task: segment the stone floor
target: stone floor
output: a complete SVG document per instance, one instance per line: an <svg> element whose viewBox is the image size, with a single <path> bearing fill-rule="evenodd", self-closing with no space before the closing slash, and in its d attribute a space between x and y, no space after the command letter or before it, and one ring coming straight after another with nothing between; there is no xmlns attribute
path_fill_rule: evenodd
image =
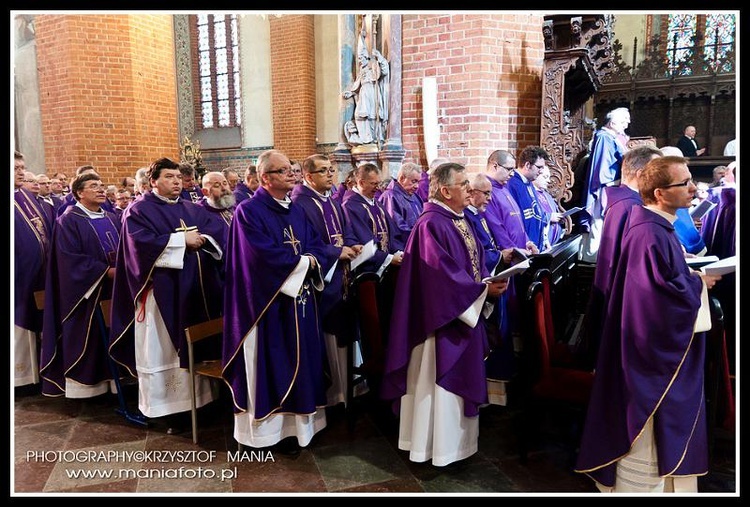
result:
<svg viewBox="0 0 750 507"><path fill-rule="evenodd" d="M590 479L571 471L572 456L554 422L542 426L524 464L519 459L515 425L517 409L492 405L481 410L479 452L464 461L443 467L409 461L407 453L397 449L398 422L380 403L361 403L351 419L338 407L328 413L328 426L295 458L271 451L236 454L237 445L232 436L232 416L227 400L221 399L199 410L199 444L193 445L189 431L178 435L167 435L164 422L152 420L147 428L135 425L116 412L117 400L110 394L98 400L71 400L16 393L14 402L14 467L11 478L12 496L44 496L48 494L120 494L145 496L168 493L198 493L210 495L360 494L425 495L436 493L522 496L597 495ZM734 439L718 439L713 455L711 472L699 481L701 492L723 496L737 496ZM129 405L133 403L137 393L126 393Z"/></svg>

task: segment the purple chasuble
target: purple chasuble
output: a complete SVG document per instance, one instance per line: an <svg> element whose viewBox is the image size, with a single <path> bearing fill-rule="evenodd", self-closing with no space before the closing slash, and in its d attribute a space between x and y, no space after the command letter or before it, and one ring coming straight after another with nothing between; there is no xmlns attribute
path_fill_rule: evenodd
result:
<svg viewBox="0 0 750 507"><path fill-rule="evenodd" d="M403 250L409 235L417 219L421 213L423 208L423 201L416 193L411 195L406 192L396 179L393 179L378 200L383 206L390 218L394 228L393 233L393 247L397 250Z"/></svg>
<svg viewBox="0 0 750 507"><path fill-rule="evenodd" d="M185 249L182 269L156 267L155 263L164 251L173 233L194 229L215 239L221 236L221 232L206 210L180 198L174 203L166 202L152 193L146 193L132 203L123 213L111 312L110 355L119 363L128 368L131 374L135 375L134 319L144 317L135 315L136 303L144 298L151 289L171 340L179 355L181 367L187 368L188 360L184 329L189 326L221 315L222 283L218 274L221 263L209 255L206 250L212 248L208 240L198 252Z"/></svg>
<svg viewBox="0 0 750 507"><path fill-rule="evenodd" d="M180 199L193 203L197 203L203 200L204 196L201 187L197 185L190 188L183 188L180 194Z"/></svg>
<svg viewBox="0 0 750 507"><path fill-rule="evenodd" d="M351 246L358 243L345 216L341 205L331 197L325 199L305 184L295 186L290 197L295 205L303 209L307 217L324 242L328 255L337 259L341 252L342 246ZM324 331L335 335L342 340L346 340L344 333L352 334L351 323L343 300L346 295L350 276L349 261L339 260L330 281L326 282L325 287L320 297L319 310ZM341 341L342 346L346 343Z"/></svg>
<svg viewBox="0 0 750 507"><path fill-rule="evenodd" d="M37 332L42 331L42 313L35 305L34 292L44 289L47 258L52 229L36 199L25 190L21 189L14 193L14 324L22 328Z"/></svg>
<svg viewBox="0 0 750 507"><path fill-rule="evenodd" d="M326 353L318 315L316 290L313 285L314 279L322 282L322 274L330 269L338 256L328 250L302 209L293 202L287 209L280 204L261 186L251 199L244 201L237 207L231 224L227 243L225 307L223 357L223 377L231 387L235 412L247 411L249 397L254 401L254 419L262 419L274 413L310 414L327 403L325 379ZM293 298L279 291L297 266L302 255L311 255L316 259L318 267L308 273L298 295ZM245 365L244 341L253 328L257 328L255 364ZM248 393L247 369L254 373L256 380L255 393Z"/></svg>
<svg viewBox="0 0 750 507"><path fill-rule="evenodd" d="M641 206L631 208L621 246L620 260L615 271L607 311L604 317L602 337L593 388L582 438L576 469L608 487L614 486L617 461L627 454L649 418L653 419L660 477L707 474L708 456L704 385L705 340L702 333L694 335L693 330L700 305L702 282L687 265L673 226L663 217Z"/></svg>
<svg viewBox="0 0 750 507"><path fill-rule="evenodd" d="M368 272L377 272L382 265L388 255L397 251L393 244L393 228L388 215L376 198L372 205L360 194L349 189L345 194L342 206L347 219L351 224L353 233L358 243L364 245L372 239L377 250L372 258L364 262L358 267L357 272L361 273Z"/></svg>
<svg viewBox="0 0 750 507"><path fill-rule="evenodd" d="M488 275L484 262L484 254L474 230L466 220L437 204L428 202L410 235L397 281L384 373L381 388L381 398L392 401L396 415L400 410L400 399L406 392L407 370L413 349L434 334L436 351L436 384L464 399L464 416L471 417L478 414L479 406L488 402L484 359L488 351L486 332L481 319L473 329L458 319L481 295L486 286L480 279Z"/></svg>
<svg viewBox="0 0 750 507"><path fill-rule="evenodd" d="M120 222L115 214L106 211L103 218L92 219L78 206L70 206L58 219L52 238L46 281L44 319L40 364L40 375L42 379L42 393L48 396L61 396L65 394L65 377L85 385L94 385L112 378L107 361L107 337L102 335L102 317L99 302L111 298L112 282L106 275L108 268L114 267L120 232Z"/></svg>
<svg viewBox="0 0 750 507"><path fill-rule="evenodd" d="M585 348L583 352L586 357L586 362L593 368L595 362L602 331L602 323L606 310L612 283L620 258L620 249L626 223L632 207L636 205L642 205L642 200L638 192L624 185L605 188L609 204L605 212L593 282L589 297L585 319Z"/></svg>

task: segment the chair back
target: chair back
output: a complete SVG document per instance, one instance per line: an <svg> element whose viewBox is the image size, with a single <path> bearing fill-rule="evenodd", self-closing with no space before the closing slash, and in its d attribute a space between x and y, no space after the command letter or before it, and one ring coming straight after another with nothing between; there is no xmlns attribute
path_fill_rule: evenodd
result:
<svg viewBox="0 0 750 507"><path fill-rule="evenodd" d="M34 291L34 298L35 304L38 310L44 310L45 291L44 290Z"/></svg>

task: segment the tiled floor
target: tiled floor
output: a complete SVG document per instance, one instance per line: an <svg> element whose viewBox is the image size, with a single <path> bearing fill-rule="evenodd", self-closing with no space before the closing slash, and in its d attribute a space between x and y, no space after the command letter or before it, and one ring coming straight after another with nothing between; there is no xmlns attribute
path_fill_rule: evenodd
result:
<svg viewBox="0 0 750 507"><path fill-rule="evenodd" d="M198 445L193 445L189 431L179 435L167 435L164 423L155 419L147 429L131 424L114 411L118 407L114 397L96 401L52 399L33 394L16 394L14 405L14 462L13 493L33 496L51 493L115 493L143 495L166 493L242 494L370 494L387 493L396 495L441 493L489 495L560 493L584 495L597 494L589 479L570 470L570 455L563 444L562 434L548 424L540 433L524 465L518 459L515 423L516 408L487 406L481 412L479 452L467 460L441 468L409 461L407 453L396 448L397 422L381 404L360 409L351 430L341 409L329 413L328 424L298 456L291 457L268 451L247 453L241 461L234 454L238 448L232 437L232 416L225 400L219 400L199 411L201 426ZM735 457L733 440L718 440L711 472L699 482L702 492L736 496ZM129 400L134 400L136 393L126 391Z"/></svg>

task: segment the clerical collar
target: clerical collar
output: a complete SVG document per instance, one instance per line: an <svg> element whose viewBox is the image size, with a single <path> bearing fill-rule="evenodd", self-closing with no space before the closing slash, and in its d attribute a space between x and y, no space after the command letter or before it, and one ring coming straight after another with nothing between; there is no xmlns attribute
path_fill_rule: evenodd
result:
<svg viewBox="0 0 750 507"><path fill-rule="evenodd" d="M467 206L467 208L472 214L476 215L480 214L479 213L478 209L473 205L471 204Z"/></svg>
<svg viewBox="0 0 750 507"><path fill-rule="evenodd" d="M174 199L170 199L166 197L160 195L156 187L152 188L151 193L161 200L169 204L175 204L179 202L180 198L179 196Z"/></svg>
<svg viewBox="0 0 750 507"><path fill-rule="evenodd" d="M659 209L654 205L644 205L645 208L661 216L667 220L672 224L676 223L677 216L664 211Z"/></svg>
<svg viewBox="0 0 750 507"><path fill-rule="evenodd" d="M89 218L95 219L100 218L104 218L106 215L105 211L100 207L99 211L92 211L88 209L78 201L74 205L85 212Z"/></svg>
<svg viewBox="0 0 750 507"><path fill-rule="evenodd" d="M429 202L436 204L442 207L454 215L455 218L464 218L464 214L463 211L459 213L457 213L444 203L438 200L434 199L430 199Z"/></svg>
<svg viewBox="0 0 750 507"><path fill-rule="evenodd" d="M327 190L325 193L321 193L316 190L305 180L302 184L311 190L325 202L331 194L331 190Z"/></svg>
<svg viewBox="0 0 750 507"><path fill-rule="evenodd" d="M351 189L356 193L357 193L363 197L366 201L367 203L374 207L375 203L375 202L374 198L369 198L363 195L358 187L357 188L356 186Z"/></svg>
<svg viewBox="0 0 750 507"><path fill-rule="evenodd" d="M289 209L289 207L291 203L292 202L288 196L284 196L286 197L283 199L278 199L274 197L273 198L277 203L286 209Z"/></svg>

